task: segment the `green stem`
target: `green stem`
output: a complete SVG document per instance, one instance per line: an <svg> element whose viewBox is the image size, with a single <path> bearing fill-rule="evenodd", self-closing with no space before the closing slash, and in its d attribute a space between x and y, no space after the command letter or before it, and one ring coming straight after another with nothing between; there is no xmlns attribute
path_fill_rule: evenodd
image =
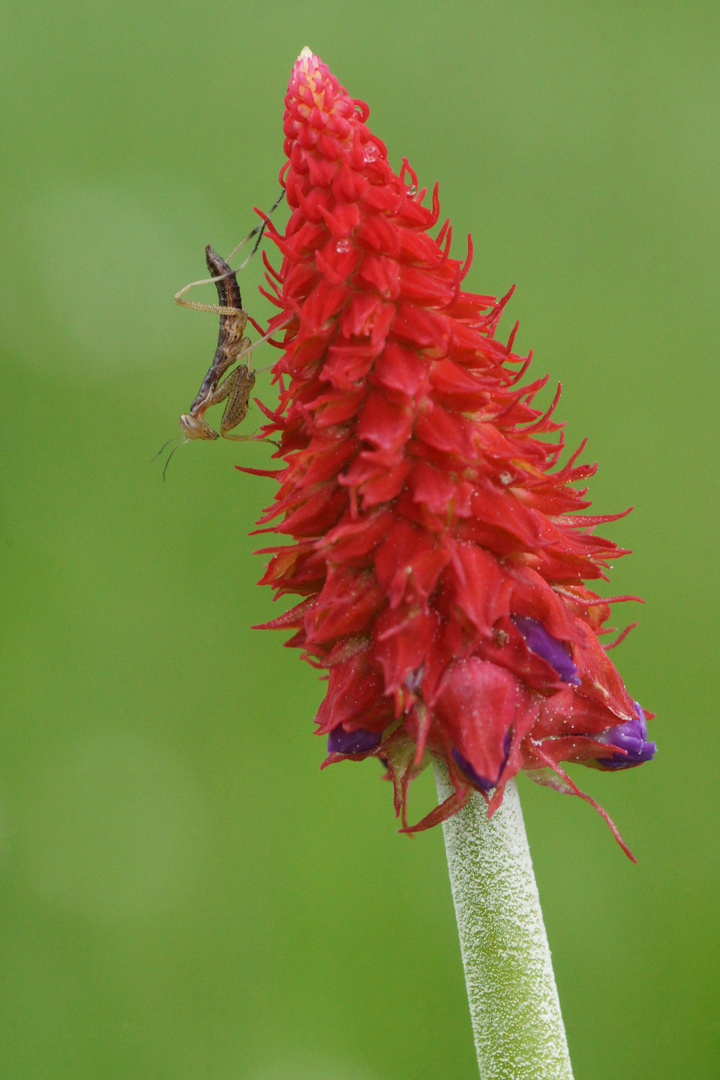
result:
<svg viewBox="0 0 720 1080"><path fill-rule="evenodd" d="M486 803L475 793L464 809L443 823L448 864L466 979L473 1030L482 1080L573 1080L561 1012L516 783L513 779L506 788L502 805L488 822ZM435 770L439 801L443 801L453 790L446 767L438 763Z"/></svg>

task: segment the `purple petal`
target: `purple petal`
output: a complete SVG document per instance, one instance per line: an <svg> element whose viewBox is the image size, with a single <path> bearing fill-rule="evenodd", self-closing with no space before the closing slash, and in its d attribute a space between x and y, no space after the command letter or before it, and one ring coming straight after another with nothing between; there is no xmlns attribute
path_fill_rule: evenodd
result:
<svg viewBox="0 0 720 1080"><path fill-rule="evenodd" d="M566 651L562 642L552 636L539 621L531 617L512 615L512 620L522 635L529 649L543 659L555 669L561 681L571 684L578 685L581 681L578 675L577 668Z"/></svg>
<svg viewBox="0 0 720 1080"><path fill-rule="evenodd" d="M349 732L339 725L328 734L328 752L349 755L367 753L377 748L381 741L383 734L360 728Z"/></svg>
<svg viewBox="0 0 720 1080"><path fill-rule="evenodd" d="M511 731L507 731L505 735L503 748L505 756L496 777L492 780L478 774L468 760L455 748L452 749L452 757L465 774L471 779L473 783L486 793L492 790L497 784L507 761L512 741Z"/></svg>
<svg viewBox="0 0 720 1080"><path fill-rule="evenodd" d="M460 753L457 749L453 748L452 753L453 758L458 765L462 770L472 781L475 785L487 793L494 787L497 780L493 781L479 775L468 761Z"/></svg>
<svg viewBox="0 0 720 1080"><path fill-rule="evenodd" d="M599 736L598 740L626 751L626 754L616 752L606 758L597 758L597 762L605 769L614 770L636 766L652 759L656 751L656 744L646 740L647 732L645 715L640 705L634 701L638 718L610 729Z"/></svg>

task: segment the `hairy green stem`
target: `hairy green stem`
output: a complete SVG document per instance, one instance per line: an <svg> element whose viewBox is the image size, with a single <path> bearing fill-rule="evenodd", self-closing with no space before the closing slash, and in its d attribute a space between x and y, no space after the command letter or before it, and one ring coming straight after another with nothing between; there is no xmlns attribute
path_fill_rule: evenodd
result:
<svg viewBox="0 0 720 1080"><path fill-rule="evenodd" d="M464 809L443 823L450 878L457 920L473 1030L482 1080L572 1080L572 1072L544 924L515 779L507 784L502 805L488 822L486 803L475 793ZM440 802L453 790L445 765L436 764L436 783Z"/></svg>

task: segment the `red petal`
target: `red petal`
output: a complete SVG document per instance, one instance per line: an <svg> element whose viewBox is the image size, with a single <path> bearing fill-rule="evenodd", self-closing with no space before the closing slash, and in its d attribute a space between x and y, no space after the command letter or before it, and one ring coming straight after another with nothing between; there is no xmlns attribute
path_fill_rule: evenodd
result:
<svg viewBox="0 0 720 1080"><path fill-rule="evenodd" d="M493 786L507 757L506 737L512 728L518 698L518 682L508 671L475 658L453 662L447 670L441 682L435 705L435 711L443 723L452 743L480 776L487 777Z"/></svg>

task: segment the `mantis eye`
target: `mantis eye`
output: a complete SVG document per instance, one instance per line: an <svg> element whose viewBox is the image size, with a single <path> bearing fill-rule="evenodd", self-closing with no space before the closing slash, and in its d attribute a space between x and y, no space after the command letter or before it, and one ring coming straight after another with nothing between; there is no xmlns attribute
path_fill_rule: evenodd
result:
<svg viewBox="0 0 720 1080"><path fill-rule="evenodd" d="M203 421L201 417L188 413L181 416L179 422L180 429L186 440L194 440L198 439L207 440L212 440L220 437Z"/></svg>
<svg viewBox="0 0 720 1080"><path fill-rule="evenodd" d="M195 428L194 419L191 414L184 414L180 416L179 425L182 432L187 438L192 438Z"/></svg>

